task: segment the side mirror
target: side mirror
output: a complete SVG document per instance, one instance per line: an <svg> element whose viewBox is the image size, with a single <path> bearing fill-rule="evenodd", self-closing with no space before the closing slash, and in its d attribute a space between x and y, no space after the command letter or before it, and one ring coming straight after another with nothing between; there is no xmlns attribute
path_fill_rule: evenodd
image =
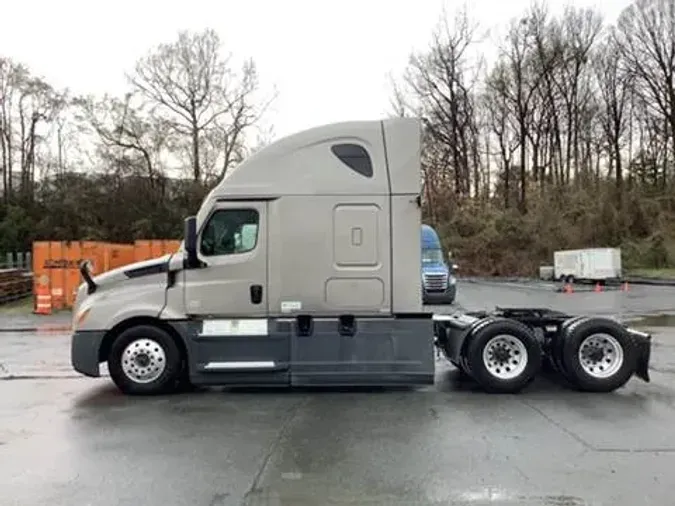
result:
<svg viewBox="0 0 675 506"><path fill-rule="evenodd" d="M196 217L192 216L185 219L184 224L184 240L186 255L186 262L185 264L186 268L195 268L199 266L199 260L197 254L197 236Z"/></svg>

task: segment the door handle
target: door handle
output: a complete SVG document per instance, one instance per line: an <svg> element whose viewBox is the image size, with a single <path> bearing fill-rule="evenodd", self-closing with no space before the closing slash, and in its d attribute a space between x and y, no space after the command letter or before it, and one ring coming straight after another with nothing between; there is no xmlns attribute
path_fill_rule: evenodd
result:
<svg viewBox="0 0 675 506"><path fill-rule="evenodd" d="M262 285L251 285L250 288L250 294L251 302L254 304L260 304L262 300L263 294L263 289Z"/></svg>

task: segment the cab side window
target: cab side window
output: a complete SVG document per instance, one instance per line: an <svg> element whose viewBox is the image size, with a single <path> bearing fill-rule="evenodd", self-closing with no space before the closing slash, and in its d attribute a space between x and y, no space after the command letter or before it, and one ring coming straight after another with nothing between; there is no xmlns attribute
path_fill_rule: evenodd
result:
<svg viewBox="0 0 675 506"><path fill-rule="evenodd" d="M201 238L200 247L201 254L205 256L216 256L245 253L251 251L256 247L259 227L259 213L253 209L225 209L216 211L211 217L204 228Z"/></svg>

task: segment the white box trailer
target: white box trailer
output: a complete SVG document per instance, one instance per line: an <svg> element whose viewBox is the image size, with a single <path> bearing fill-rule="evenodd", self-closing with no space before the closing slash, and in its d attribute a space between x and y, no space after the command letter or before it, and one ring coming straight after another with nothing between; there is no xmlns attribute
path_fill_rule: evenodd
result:
<svg viewBox="0 0 675 506"><path fill-rule="evenodd" d="M575 250L563 250L554 252L554 276L556 280L572 282L577 281L591 281L595 282L622 279L621 248L588 248Z"/></svg>

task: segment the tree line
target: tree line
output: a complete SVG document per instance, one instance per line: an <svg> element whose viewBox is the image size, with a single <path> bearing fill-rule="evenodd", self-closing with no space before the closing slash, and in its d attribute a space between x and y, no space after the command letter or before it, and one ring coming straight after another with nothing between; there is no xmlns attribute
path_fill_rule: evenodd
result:
<svg viewBox="0 0 675 506"><path fill-rule="evenodd" d="M84 96L55 88L24 65L7 57L0 57L0 251L28 251L33 240L96 240L128 242L138 238L178 238L182 232L182 218L195 212L200 202L216 181L230 168L269 139L271 131L263 128L261 120L275 93L263 93L255 63L251 59L236 63L233 55L224 52L218 34L209 29L200 32L180 32L175 40L155 46L136 62L134 69L127 77L128 89L123 96Z"/></svg>
<svg viewBox="0 0 675 506"><path fill-rule="evenodd" d="M425 218L440 229L447 245L470 272L485 274L534 274L538 265L551 262L556 249L621 246L625 267L669 267L675 260L675 240L673 183L675 155L675 0L636 0L610 25L595 9L567 7L562 14L554 17L544 3L536 3L506 26L496 45L499 53L494 63L474 55L491 40L463 9L450 16L443 16L427 50L411 55L407 69L395 82L392 104L397 115L418 115L424 119Z"/></svg>
<svg viewBox="0 0 675 506"><path fill-rule="evenodd" d="M427 50L414 53L393 86L392 115L418 115L423 121L424 220L436 227L466 273L504 275L533 274L540 263L550 263L555 249L600 246L621 246L625 267L669 267L675 262L675 198L673 191L675 152L675 0L635 0L611 25L596 9L567 7L561 15L552 16L545 3L537 3L503 27L503 34L495 38L463 10L441 17ZM254 61L235 64L233 55L225 54L214 30L180 33L176 40L154 47L135 64L125 96L74 96L67 90L59 90L9 58L0 58L0 144L2 180L0 206L0 251L27 250L35 239L130 241L137 238L180 238L183 217L194 212L209 189L233 165L270 140L271 131L262 129L261 119L274 96L263 93ZM498 49L495 62L479 56L486 46Z"/></svg>

